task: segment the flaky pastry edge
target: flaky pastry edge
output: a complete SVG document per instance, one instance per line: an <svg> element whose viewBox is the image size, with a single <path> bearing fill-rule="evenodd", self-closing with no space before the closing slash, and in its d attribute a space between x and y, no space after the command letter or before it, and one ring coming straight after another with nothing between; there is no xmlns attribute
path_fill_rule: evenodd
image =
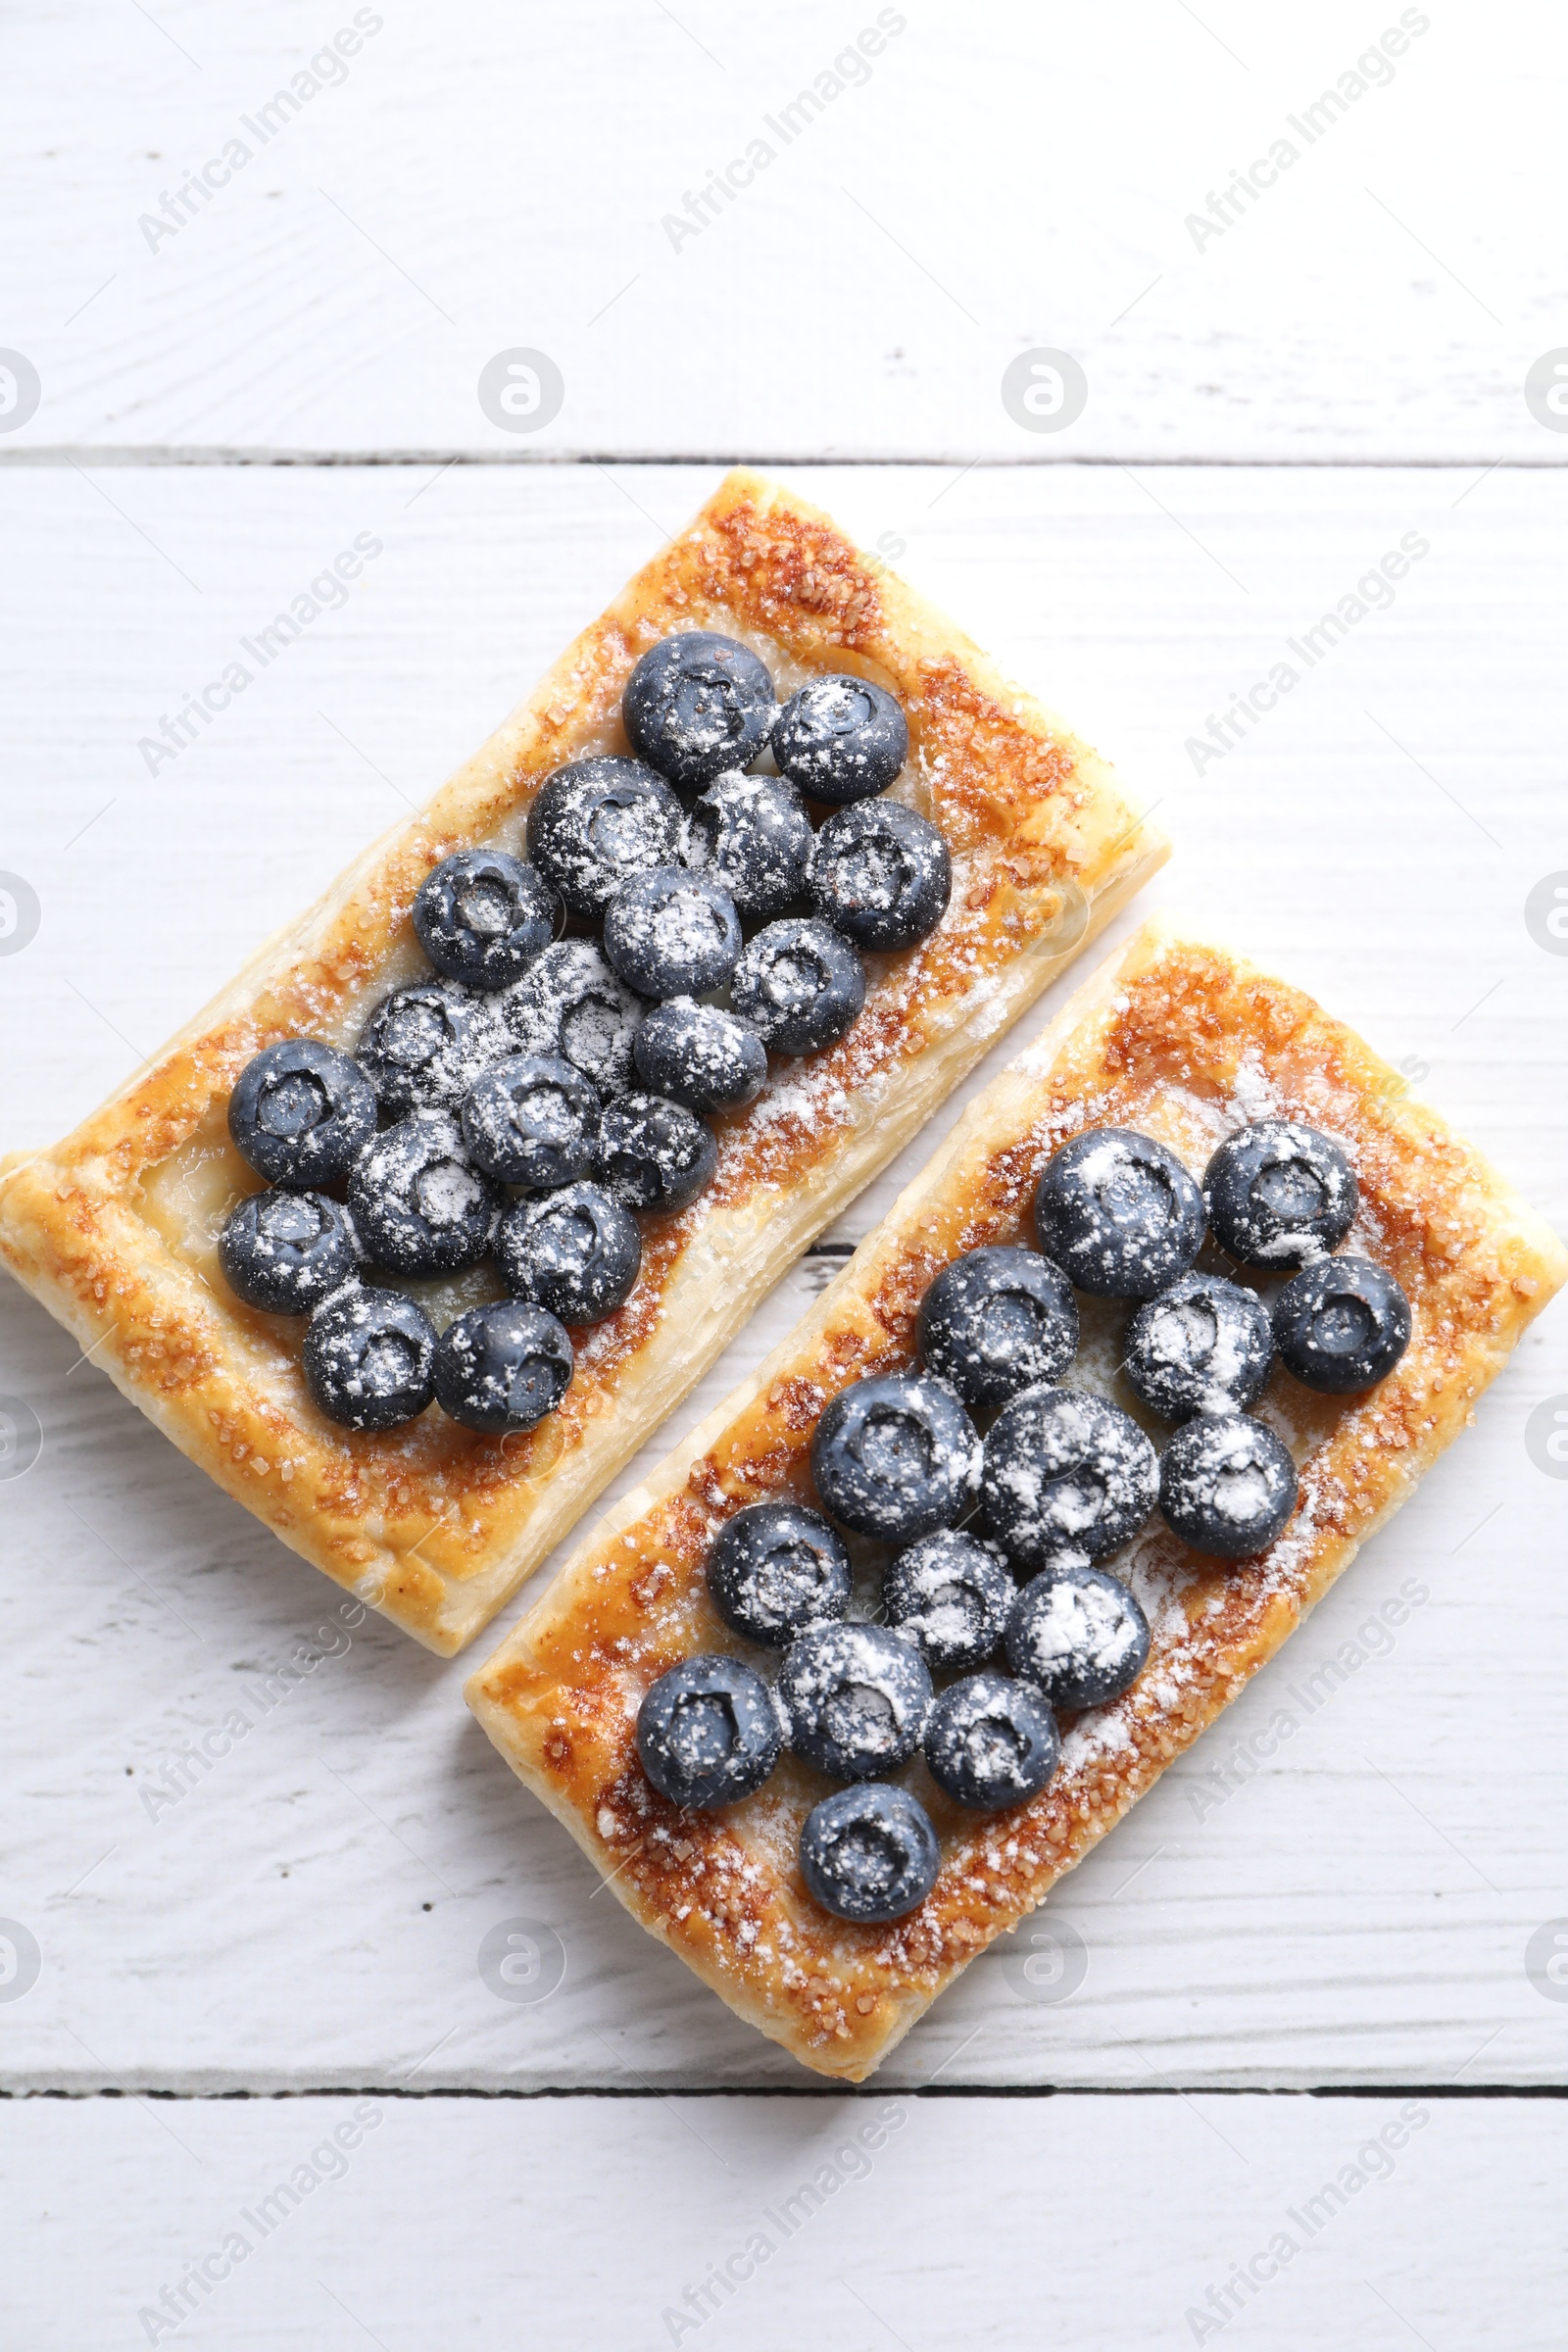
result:
<svg viewBox="0 0 1568 2352"><path fill-rule="evenodd" d="M564 1824L623 1905L750 2023L819 2074L862 2082L962 1966L1030 1912L1245 1687L1457 1435L1529 1323L1568 1277L1568 1253L1541 1217L1350 1032L1298 992L1156 918L1092 975L1043 1036L995 1080L790 1337L635 1491L605 1515L507 1642L468 1680L467 1703L514 1772ZM812 1498L805 1450L820 1405L851 1381L911 1360L914 1308L932 1275L960 1250L1016 1238L1043 1158L1079 1126L1117 1122L1117 1094L1140 1055L1158 1052L1193 1069L1233 1063L1239 1098L1268 1115L1259 1085L1350 1141L1384 1262L1395 1262L1416 1308L1416 1337L1396 1372L1365 1397L1316 1399L1276 1374L1324 1435L1302 1465L1304 1508L1267 1554L1238 1570L1200 1560L1155 1523L1131 1575L1157 1618L1152 1666L1130 1693L1068 1729L1062 1772L1042 1796L1003 1817L964 1815L919 1778L944 1840L944 1870L926 1905L890 1929L849 1927L811 1902L763 1791L728 1815L683 1815L651 1790L636 1762L630 1731L641 1690L678 1657L708 1647L745 1648L712 1614L701 1573L711 1532L735 1508L784 1491ZM787 1759L796 1813L830 1785Z"/></svg>

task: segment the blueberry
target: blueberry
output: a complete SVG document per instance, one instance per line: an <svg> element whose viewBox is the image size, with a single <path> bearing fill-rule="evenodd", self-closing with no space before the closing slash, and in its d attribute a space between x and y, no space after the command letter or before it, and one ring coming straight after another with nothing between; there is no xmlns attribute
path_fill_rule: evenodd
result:
<svg viewBox="0 0 1568 2352"><path fill-rule="evenodd" d="M1365 1258L1348 1255L1313 1264L1289 1281L1273 1302L1273 1332L1280 1358L1292 1374L1307 1388L1338 1396L1362 1391L1385 1379L1402 1357L1411 1337L1411 1310L1399 1283L1382 1267Z"/></svg>
<svg viewBox="0 0 1568 2352"><path fill-rule="evenodd" d="M920 1350L929 1369L952 1385L973 1410L998 1407L1026 1387L1055 1380L1073 1360L1079 1341L1079 1315L1071 1285L1057 1267L1037 1252L1023 1248L991 1247L973 1250L953 1261L932 1283L921 1301L917 1326Z"/></svg>
<svg viewBox="0 0 1568 2352"><path fill-rule="evenodd" d="M943 1529L916 1542L894 1560L883 1582L883 1598L888 1622L916 1643L933 1671L976 1667L993 1654L999 1644L1016 1591L999 1548L966 1534Z"/></svg>
<svg viewBox="0 0 1568 2352"><path fill-rule="evenodd" d="M439 1111L416 1111L373 1139L356 1164L349 1183L349 1205L366 1254L371 1263L406 1278L458 1271L478 1264L488 1250L500 1200L492 1185L468 1160L458 1121Z"/></svg>
<svg viewBox="0 0 1568 2352"><path fill-rule="evenodd" d="M569 1186L542 1200L518 1202L506 1211L497 1227L494 1245L498 1267L510 1293L545 1307L565 1325L587 1326L614 1312L631 1293L641 1264L641 1241L635 1218L597 1184L584 1182Z"/></svg>
<svg viewBox="0 0 1568 2352"><path fill-rule="evenodd" d="M626 734L635 753L685 792L696 791L725 771L748 768L766 743L777 710L771 674L757 656L731 639L699 630L667 636L638 661L625 686L621 708Z"/></svg>
<svg viewBox="0 0 1568 2352"><path fill-rule="evenodd" d="M702 1112L740 1107L756 1099L767 1076L767 1053L756 1030L733 1014L678 997L652 1009L636 1033L633 1050L636 1070L649 1089Z"/></svg>
<svg viewBox="0 0 1568 2352"><path fill-rule="evenodd" d="M491 1434L528 1430L561 1404L573 1377L573 1354L568 1335L557 1318L539 1305L509 1299L472 1308L450 1323L437 1344L434 1366L435 1400L450 1417L471 1429Z"/></svg>
<svg viewBox="0 0 1568 2352"><path fill-rule="evenodd" d="M687 1659L661 1676L646 1692L637 1715L636 1745L645 1774L658 1791L679 1807L710 1809L738 1801L760 1789L774 1769L782 1742L781 1727L768 1686L752 1666L731 1654L715 1653Z"/></svg>
<svg viewBox="0 0 1568 2352"><path fill-rule="evenodd" d="M782 1647L810 1625L843 1617L852 1590L851 1561L842 1538L822 1515L797 1502L781 1501L745 1506L718 1531L709 1556L708 1587L718 1614L731 1629L765 1646Z"/></svg>
<svg viewBox="0 0 1568 2352"><path fill-rule="evenodd" d="M645 1007L614 974L595 942L571 939L546 949L522 980L500 1000L500 1013L513 1040L526 1053L560 1055L580 1071L603 1098L623 1094L631 1083L633 1041Z"/></svg>
<svg viewBox="0 0 1568 2352"><path fill-rule="evenodd" d="M1028 1583L1016 1598L1006 1631L1006 1653L1015 1674L1039 1688L1054 1711L1064 1712L1104 1703L1127 1690L1142 1672L1149 1656L1151 1629L1135 1596L1108 1572L1086 1565L1045 1572Z"/></svg>
<svg viewBox="0 0 1568 2352"><path fill-rule="evenodd" d="M241 1200L229 1215L219 1243L219 1261L229 1288L249 1306L279 1314L309 1314L357 1271L356 1237L346 1209L322 1194L274 1191L260 1192Z"/></svg>
<svg viewBox="0 0 1568 2352"><path fill-rule="evenodd" d="M778 920L762 928L742 951L730 982L733 1008L759 1032L767 1046L794 1055L816 1051L837 1042L848 1032L865 1003L865 974L856 950L827 923L810 918Z"/></svg>
<svg viewBox="0 0 1568 2352"><path fill-rule="evenodd" d="M916 1645L895 1631L871 1624L839 1622L815 1626L799 1635L785 1653L776 1688L793 1750L821 1769L843 1780L866 1780L898 1767L916 1752L933 1696L931 1675Z"/></svg>
<svg viewBox="0 0 1568 2352"><path fill-rule="evenodd" d="M741 950L742 934L734 904L712 879L678 867L660 867L628 880L615 894L605 911L604 938L606 956L618 976L641 996L656 999L700 994L728 980Z"/></svg>
<svg viewBox="0 0 1568 2352"><path fill-rule="evenodd" d="M635 760L609 755L591 757L557 770L540 789L526 819L529 858L572 914L589 919L599 916L619 886L633 874L674 861L681 821L681 806L662 777Z"/></svg>
<svg viewBox="0 0 1568 2352"><path fill-rule="evenodd" d="M947 908L952 891L951 857L940 831L926 819L899 803L878 800L840 809L821 825L808 892L813 910L863 950L895 952L916 944L936 928Z"/></svg>
<svg viewBox="0 0 1568 2352"><path fill-rule="evenodd" d="M384 999L369 1016L357 1047L358 1056L374 1088L382 1110L396 1120L417 1109L456 1109L484 1065L507 1050L507 1039L490 1003L472 996L457 983L440 979L404 986Z"/></svg>
<svg viewBox="0 0 1568 2352"><path fill-rule="evenodd" d="M1036 1202L1036 1226L1041 1247L1084 1293L1121 1298L1151 1298L1190 1268L1203 1243L1203 1201L1196 1182L1175 1155L1152 1138L1126 1129L1101 1128L1081 1132L1054 1154L1041 1176Z"/></svg>
<svg viewBox="0 0 1568 2352"><path fill-rule="evenodd" d="M597 1092L571 1064L560 1056L516 1054L496 1062L480 1075L464 1100L461 1124L471 1156L483 1173L504 1184L543 1191L573 1183L588 1171L596 1157L601 1106Z"/></svg>
<svg viewBox="0 0 1568 2352"><path fill-rule="evenodd" d="M535 868L504 853L478 850L457 853L429 873L415 899L413 924L430 962L441 974L487 993L512 984L552 940L560 907L554 892Z"/></svg>
<svg viewBox="0 0 1568 2352"><path fill-rule="evenodd" d="M811 1443L811 1467L819 1498L836 1519L857 1533L903 1545L963 1517L974 1499L982 1460L980 1441L957 1396L941 1381L916 1375L884 1375L863 1380L843 1391L820 1415Z"/></svg>
<svg viewBox="0 0 1568 2352"><path fill-rule="evenodd" d="M797 901L805 887L815 851L815 835L795 788L778 778L728 772L717 777L697 799L681 832L680 855L684 866L707 874L730 896L740 916L757 923L780 915Z"/></svg>
<svg viewBox="0 0 1568 2352"><path fill-rule="evenodd" d="M1257 1400L1266 1386L1275 1356L1269 1314L1254 1292L1221 1278L1191 1272L1138 1309L1129 1326L1124 1346L1124 1369L1135 1392L1152 1410L1172 1421L1184 1421L1195 1414L1241 1412Z"/></svg>
<svg viewBox="0 0 1568 2352"><path fill-rule="evenodd" d="M1298 1268L1332 1251L1344 1240L1355 1218L1359 1198L1356 1178L1341 1147L1321 1132L1290 1120L1274 1119L1251 1124L1223 1143L1209 1160L1203 1179L1203 1200L1214 1239L1231 1257L1246 1265L1276 1270Z"/></svg>
<svg viewBox="0 0 1568 2352"><path fill-rule="evenodd" d="M892 694L857 675L839 673L816 676L790 698L779 712L772 734L772 749L780 770L809 798L839 807L884 792L897 778L908 754L908 733L904 711Z"/></svg>
<svg viewBox="0 0 1568 2352"><path fill-rule="evenodd" d="M601 1122L597 1164L600 1180L612 1197L627 1208L663 1211L682 1210L704 1191L716 1171L717 1149L710 1131L693 1112L676 1102L653 1095L633 1093L607 1107Z"/></svg>
<svg viewBox="0 0 1568 2352"><path fill-rule="evenodd" d="M1123 1544L1144 1525L1154 1505L1159 1481L1154 1446L1123 1410L1092 1395L1042 1386L1024 1393L1005 1406L987 1435L981 1494L985 1524L1016 1564L1040 1569L1066 1549L1092 1560Z"/></svg>
<svg viewBox="0 0 1568 2352"><path fill-rule="evenodd" d="M361 1432L385 1430L412 1419L425 1408L432 1397L436 1336L427 1318L413 1299L392 1291L355 1286L338 1292L316 1310L306 1331L302 1361L307 1385L318 1409L334 1421Z"/></svg>
<svg viewBox="0 0 1568 2352"><path fill-rule="evenodd" d="M301 1191L330 1184L344 1176L375 1128L376 1097L368 1074L345 1054L308 1038L283 1040L261 1051L246 1066L230 1094L227 1116L229 1135L243 1157L268 1183Z"/></svg>
<svg viewBox="0 0 1568 2352"><path fill-rule="evenodd" d="M884 1923L904 1917L922 1903L934 1886L942 1864L939 1842L925 1808L906 1788L874 1783L837 1790L813 1807L803 1826L799 1847L802 1872L810 1894L829 1914L859 1923Z"/></svg>
<svg viewBox="0 0 1568 2352"><path fill-rule="evenodd" d="M974 1674L950 1686L936 1700L928 1719L923 1742L926 1765L940 1788L956 1803L978 1810L995 1810L1027 1801L1047 1787L1060 1763L1060 1742L1052 1709L1036 1688L994 1672Z"/></svg>
<svg viewBox="0 0 1568 2352"><path fill-rule="evenodd" d="M1299 1484L1293 1459L1279 1437L1261 1422L1241 1413L1199 1416L1178 1430L1163 1452L1160 1471L1160 1509L1172 1531L1197 1550L1226 1558L1245 1558L1266 1549L1281 1535L1297 1504Z"/></svg>

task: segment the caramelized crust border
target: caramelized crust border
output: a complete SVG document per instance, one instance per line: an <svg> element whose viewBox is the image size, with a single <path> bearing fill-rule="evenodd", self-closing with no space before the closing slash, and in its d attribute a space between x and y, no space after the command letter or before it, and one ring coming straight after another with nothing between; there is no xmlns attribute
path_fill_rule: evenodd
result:
<svg viewBox="0 0 1568 2352"><path fill-rule="evenodd" d="M1029 1912L1242 1690L1471 1418L1476 1400L1568 1271L1557 1237L1438 1115L1406 1100L1403 1081L1306 997L1220 950L1181 938L1156 921L1100 968L1041 1040L997 1079L788 1341L643 1486L605 1517L510 1639L468 1681L468 1704L520 1778L560 1817L634 1918L677 1952L737 2012L817 2073L861 2082L964 1965ZM1301 1473L1302 1505L1271 1550L1234 1568L1194 1554L1156 1521L1114 1564L1139 1592L1154 1632L1150 1666L1129 1694L1065 1726L1063 1768L1042 1796L999 1816L966 1814L944 1798L917 1762L900 1775L927 1803L943 1840L943 1871L928 1901L893 1927L861 1928L831 1919L807 1894L795 1854L803 1812L832 1784L789 1757L760 1794L720 1815L682 1814L651 1789L634 1755L634 1715L646 1687L679 1658L705 1648L744 1648L710 1609L703 1561L716 1526L742 1505L786 1493L812 1500L808 1445L822 1405L850 1382L910 1362L917 1302L934 1274L961 1250L1026 1239L1037 1172L1054 1150L1086 1125L1126 1124L1159 1134L1199 1172L1219 1137L1253 1118L1284 1113L1333 1131L1353 1156L1363 1202L1350 1242L1395 1270L1413 1303L1413 1342L1396 1372L1364 1397L1316 1397L1277 1370L1258 1410L1290 1443ZM1116 1376L1112 1337L1093 1384L1136 1404Z"/></svg>
<svg viewBox="0 0 1568 2352"><path fill-rule="evenodd" d="M999 1035L1162 861L1168 846L1134 815L1104 762L1035 703L1004 683L975 647L805 501L739 470L564 655L533 694L416 817L371 847L299 921L266 945L210 1005L64 1143L0 1164L0 1254L148 1417L290 1546L444 1656L459 1650L514 1592L724 1348L795 1258L911 1136ZM626 748L617 717L621 687L638 655L672 627L710 625L756 643L787 676L853 667L891 686L906 708L913 750L901 789L938 818L956 858L955 906L936 935L905 956L875 958L867 1009L839 1049L776 1071L760 1104L719 1123L720 1170L711 1191L682 1216L644 1222L645 1273L622 1310L580 1340L578 1371L564 1408L527 1436L483 1440L429 1411L402 1430L371 1437L343 1432L315 1411L299 1371L299 1329L242 1307L216 1273L219 1211L258 1182L226 1142L225 1100L244 1062L271 1040L303 1031L350 1045L375 998L421 967L408 917L416 887L435 861L480 839L516 849L537 785L568 758Z"/></svg>

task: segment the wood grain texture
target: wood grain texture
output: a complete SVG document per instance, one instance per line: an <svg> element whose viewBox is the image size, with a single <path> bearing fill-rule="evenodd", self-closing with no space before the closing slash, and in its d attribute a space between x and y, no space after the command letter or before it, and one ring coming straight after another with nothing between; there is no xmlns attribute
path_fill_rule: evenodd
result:
<svg viewBox="0 0 1568 2352"><path fill-rule="evenodd" d="M7 73L23 133L6 171L7 337L40 371L44 402L7 451L51 447L363 453L392 450L786 457L1404 459L1559 464L1568 444L1528 413L1520 391L1529 365L1563 340L1555 153L1568 34L1548 0L1519 0L1499 15L1330 0L1308 13L1137 0L1114 10L908 8L806 0L786 11L601 0L579 10L474 0L462 11L123 6L122 0L32 0L9 13ZM1089 405L1060 434L1022 430L1002 405L1002 371L1022 350L1063 348L1086 369ZM480 412L475 384L496 352L543 348L564 379L561 414L535 436L503 431ZM334 65L331 37L370 18L381 25ZM1257 160L1277 181L1225 198ZM1357 71L1388 29L1396 49ZM1221 226L1191 227L1219 197Z"/></svg>
<svg viewBox="0 0 1568 2352"><path fill-rule="evenodd" d="M38 2352L159 2341L243 2352L333 2352L369 2341L390 2352L590 2343L611 2352L682 2344L784 2352L1065 2343L1089 2352L1216 2341L1249 2347L1425 2344L1555 2352L1560 2211L1554 2184L1568 2150L1568 2117L1559 2103L1389 2098L924 2099L876 2093L853 2098L476 2103L336 2098L242 2104L30 2103L6 2114L0 2190L24 2253L0 2283L13 2340ZM156 2332L165 2289L189 2316Z"/></svg>
<svg viewBox="0 0 1568 2352"><path fill-rule="evenodd" d="M876 20L818 0L750 12L711 0L402 9L171 238L139 224L354 18L355 8L17 0L7 15L1 341L39 369L38 413L0 439L0 678L7 713L0 865L39 894L37 938L0 958L1 1145L58 1136L381 828L405 816L717 477L669 458L864 459L790 477L1067 711L1179 841L1160 900L1298 981L1354 1025L1568 1230L1567 964L1525 926L1527 896L1562 869L1564 525L1560 436L1525 409L1525 370L1563 341L1557 153L1568 33L1545 0L1447 12L1244 216L1198 251L1188 221L1402 14L1131 0L1116 10L926 8L678 252L662 222ZM1293 1643L1297 1725L1281 1741L1265 1678L1049 1907L1054 1938L972 1969L884 2083L1115 2083L1152 2096L906 2101L907 2126L698 2332L703 2345L1190 2345L1198 2309L1397 2113L1381 2099L1203 2097L1201 2083L1563 2084L1565 2008L1542 1990L1541 1936L1568 1914L1563 1712L1565 1482L1537 1467L1568 1372L1561 1311L1540 1324L1469 1433ZM36 1935L39 1980L0 1982L0 2083L667 2088L759 2081L756 2044L619 1913L465 1716L460 1673L331 1611L338 1597L174 1455L22 1295L0 1284L0 1386L42 1425L39 1461L0 1487L0 1913ZM383 2122L174 2339L229 2351L673 2341L665 2314L810 2179L868 2107L824 2097L380 2101ZM346 2119L331 2098L243 2104L40 2099L0 2109L1 2334L45 2352L147 2340L136 2314ZM1224 2329L1232 2344L1554 2348L1562 2103L1435 2098L1430 2122ZM136 747L365 530L384 552L177 761L150 774ZM1396 590L1200 775L1188 747L1413 529L1431 544ZM806 1259L625 1478L628 1485L782 1336L836 1261ZM1003 368L1034 346L1067 349L1087 370L1085 412L1060 433L1025 432L1001 403ZM477 406L480 368L513 346L543 348L563 370L561 414L537 434L505 433ZM841 1248L887 1206L963 1106L960 1095L859 1202ZM252 1725L210 1769L171 1764L241 1705ZM425 451L487 464L368 467L342 461ZM525 2001L496 1997L496 1942L510 1951ZM311 473L232 469L267 455L319 459Z"/></svg>
<svg viewBox="0 0 1568 2352"><path fill-rule="evenodd" d="M7 1849L0 1914L29 1926L44 1953L37 1985L0 2010L0 2066L11 2083L247 2084L678 2084L795 2080L612 1908L557 1827L529 1806L460 1705L461 1669L410 1654L386 1628L331 1626L336 1597L141 1424L41 1312L8 1285L0 1296L0 1386L38 1414L44 1451L6 1494ZM1563 484L1498 472L1462 500L1441 474L1201 471L1159 477L1165 513L1114 471L893 470L791 476L865 541L903 536L902 567L1017 674L1068 708L1179 845L1152 895L1305 986L1395 1061L1430 1064L1417 1086L1559 1225L1568 1223L1562 1042L1568 968L1526 929L1526 895L1559 865ZM11 472L0 487L12 561L0 656L13 721L5 862L40 894L38 936L0 963L8 1146L58 1134L493 720L513 690L712 483L702 470L473 472L117 472L102 479L123 516L69 469ZM1219 1752L1195 1751L1049 1907L1088 1947L1085 1980L1060 2000L1050 1947L978 1965L887 2077L983 2082L1561 2082L1563 2011L1525 1975L1530 1936L1565 1914L1561 1556L1568 1491L1525 1450L1531 1412L1568 1388L1561 1309L1544 1318L1459 1445L1293 1643L1300 1725L1267 1755L1268 1678L1236 1704ZM136 740L364 528L385 543L349 604L325 614L178 760L148 777ZM1368 613L1238 747L1196 775L1183 745L1410 529L1430 540L1388 610ZM475 1964L486 1932L520 1916L560 1935L565 1979L542 2007L499 2001ZM784 1333L834 1261L802 1265L624 1481L629 1484ZM257 1720L172 1806L140 1802L183 1747L223 1720L238 1692ZM858 1205L855 1234L883 1210L961 1107L960 1096ZM1413 1582L1427 1592L1392 1634L1373 1614ZM300 1643L318 1660L262 1704Z"/></svg>

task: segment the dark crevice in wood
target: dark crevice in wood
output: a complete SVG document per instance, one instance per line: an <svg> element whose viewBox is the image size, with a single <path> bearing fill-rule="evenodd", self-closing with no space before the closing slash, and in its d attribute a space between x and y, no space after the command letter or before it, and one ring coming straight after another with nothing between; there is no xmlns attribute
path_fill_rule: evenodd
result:
<svg viewBox="0 0 1568 2352"><path fill-rule="evenodd" d="M414 2101L614 2099L638 2101L706 2098L760 2099L797 2098L1039 2099L1061 2097L1101 2097L1180 2100L1196 2096L1380 2100L1426 2099L1463 2101L1568 2098L1568 2083L1494 2084L1424 2083L1288 2085L1187 2084L1179 2087L1134 2084L989 2085L811 2084L792 2085L574 2085L524 2087L410 2086L369 2082L343 2086L324 2085L267 2090L187 2090L171 2087L128 2091L118 2088L0 2090L0 2100L16 2101L38 2098L72 2101L126 2098L200 2103L366 2097Z"/></svg>
<svg viewBox="0 0 1568 2352"><path fill-rule="evenodd" d="M967 456L960 452L879 455L780 451L703 451L654 454L623 450L480 450L442 448L365 451L249 449L217 445L123 447L72 444L0 450L0 467L275 467L319 468L450 466L662 467L921 468L1006 470L1059 466L1274 471L1342 469L1400 471L1558 470L1568 466L1568 455L1414 457L1407 455L1239 456L1214 453L1188 455L1072 451Z"/></svg>

